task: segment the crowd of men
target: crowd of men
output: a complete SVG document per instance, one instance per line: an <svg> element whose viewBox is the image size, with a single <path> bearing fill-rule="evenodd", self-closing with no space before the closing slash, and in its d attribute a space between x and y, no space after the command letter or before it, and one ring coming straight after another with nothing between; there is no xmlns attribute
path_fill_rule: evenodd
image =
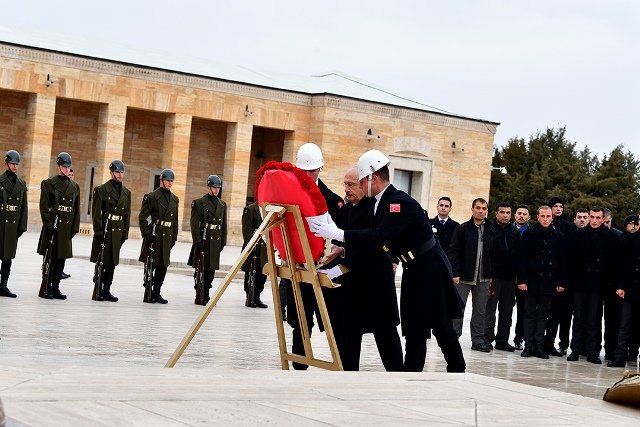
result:
<svg viewBox="0 0 640 427"><path fill-rule="evenodd" d="M622 232L611 227L611 212L599 206L577 209L573 223L563 219L564 201L558 196L537 209L534 224L529 206L498 203L494 216L489 214L487 201L479 197L472 202L470 219L460 224L449 217L453 202L448 196L438 199L437 215L430 219L417 201L389 183L389 159L378 150L368 150L344 176L344 197L336 195L318 178L325 164L319 146L308 142L299 148L295 164L315 182L328 207L327 217L310 221L312 232L335 243L324 263L343 262L350 271L336 279L343 287L324 291L339 352L345 370L358 370L362 334L373 333L385 370L423 371L429 337L433 334L445 358L448 372L465 372L466 365L460 344L465 306L471 294L471 350L483 352L521 350L521 357L567 356L569 362L585 357L588 362L600 364L603 313L605 359L610 367L620 367L637 358L640 339L640 236L637 215L625 217ZM72 157L64 151L56 157L57 174L41 182L40 207L42 226L37 252L43 256L43 277L39 297L66 300L59 287L66 259L72 257L72 240L80 228L80 188L70 177ZM120 248L129 236L132 194L123 184L125 165L120 159L109 163L110 180L93 189L92 206L93 238L91 260L95 265L93 300L118 302L112 291L114 272L120 258ZM179 199L171 190L175 177L171 169L161 171L158 188L143 197L138 223L143 239L139 260L145 264L145 302L167 304L160 293L178 234ZM188 264L194 267L196 302L205 306L227 237L227 208L221 197L222 181L218 175L209 175L204 196L192 201L190 224L193 242ZM17 175L21 156L13 149L5 154L6 171L0 175L2 202L0 213L0 297L17 297L7 286L19 237L28 229L27 186ZM267 277L261 271L266 261L266 247L261 240L243 266L247 307L268 307L259 299ZM292 353L303 354L304 348L290 282L283 282L289 314L285 319L292 328ZM244 209L242 223L245 246L261 222L259 207L255 201ZM322 330L314 295L308 286L301 289L310 334L314 325L313 314ZM403 263L399 311L395 288L395 268ZM517 313L513 346L510 339L514 305ZM405 352L403 356L398 324L405 339ZM294 363L294 369L306 369L306 365Z"/></svg>

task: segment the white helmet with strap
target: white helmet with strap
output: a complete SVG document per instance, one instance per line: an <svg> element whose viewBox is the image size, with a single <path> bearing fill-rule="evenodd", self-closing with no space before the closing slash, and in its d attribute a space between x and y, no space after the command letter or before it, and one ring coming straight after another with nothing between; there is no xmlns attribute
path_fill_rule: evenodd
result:
<svg viewBox="0 0 640 427"><path fill-rule="evenodd" d="M390 163L390 161L383 153L378 150L370 150L361 155L357 163L358 175L358 179L360 180L368 176L370 180L371 174L372 174Z"/></svg>
<svg viewBox="0 0 640 427"><path fill-rule="evenodd" d="M322 153L320 148L316 144L312 143L305 143L298 149L296 157L295 165L299 168L306 171L310 171L315 170L321 168L324 164Z"/></svg>

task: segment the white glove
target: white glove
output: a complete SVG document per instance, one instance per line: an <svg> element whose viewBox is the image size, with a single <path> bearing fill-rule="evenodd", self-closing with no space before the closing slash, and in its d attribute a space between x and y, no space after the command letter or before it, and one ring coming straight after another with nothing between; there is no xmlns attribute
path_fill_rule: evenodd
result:
<svg viewBox="0 0 640 427"><path fill-rule="evenodd" d="M335 223L329 218L316 218L309 220L310 230L318 237L322 237L327 239L340 241L344 241L344 231L338 228Z"/></svg>

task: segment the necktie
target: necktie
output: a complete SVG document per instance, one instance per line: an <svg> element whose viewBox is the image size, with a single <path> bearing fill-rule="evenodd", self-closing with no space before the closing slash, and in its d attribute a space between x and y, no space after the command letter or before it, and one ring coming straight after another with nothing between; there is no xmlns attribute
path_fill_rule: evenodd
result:
<svg viewBox="0 0 640 427"><path fill-rule="evenodd" d="M445 224L445 220L442 220L441 218L440 222L443 226Z"/></svg>

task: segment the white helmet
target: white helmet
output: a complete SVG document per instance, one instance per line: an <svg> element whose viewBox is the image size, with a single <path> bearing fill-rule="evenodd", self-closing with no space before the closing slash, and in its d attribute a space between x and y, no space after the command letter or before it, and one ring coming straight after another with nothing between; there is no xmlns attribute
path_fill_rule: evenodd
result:
<svg viewBox="0 0 640 427"><path fill-rule="evenodd" d="M358 179L360 180L368 176L382 168L390 163L390 161L383 153L378 150L370 150L361 155L357 163L358 175Z"/></svg>
<svg viewBox="0 0 640 427"><path fill-rule="evenodd" d="M316 144L312 143L305 143L298 149L296 157L295 165L299 168L306 171L310 171L318 169L322 167L324 163L321 150Z"/></svg>

